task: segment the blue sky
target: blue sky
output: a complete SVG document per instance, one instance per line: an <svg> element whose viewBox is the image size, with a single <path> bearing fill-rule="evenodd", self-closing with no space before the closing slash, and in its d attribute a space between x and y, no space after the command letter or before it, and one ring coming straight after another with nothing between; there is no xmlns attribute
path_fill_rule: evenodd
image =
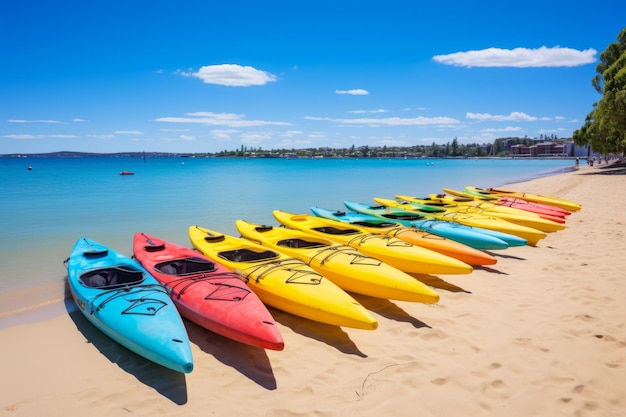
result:
<svg viewBox="0 0 626 417"><path fill-rule="evenodd" d="M262 149L324 147L429 145L434 142L491 143L496 137L555 135L563 139L579 128L599 96L591 86L598 58L626 24L626 6L623 1L607 0L595 6L568 1L367 1L156 1L20 1L0 1L0 154L64 151L117 152L121 151L214 152L251 147Z"/></svg>

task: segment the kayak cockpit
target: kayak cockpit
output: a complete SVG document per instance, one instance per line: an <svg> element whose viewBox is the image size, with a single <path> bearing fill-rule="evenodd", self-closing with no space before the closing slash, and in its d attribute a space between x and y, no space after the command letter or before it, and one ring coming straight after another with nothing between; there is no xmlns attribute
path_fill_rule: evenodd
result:
<svg viewBox="0 0 626 417"><path fill-rule="evenodd" d="M213 272L217 269L215 263L205 259L191 257L193 258L187 258L174 260L160 263L155 265L155 269L163 274L181 276L202 273L208 273Z"/></svg>
<svg viewBox="0 0 626 417"><path fill-rule="evenodd" d="M86 286L92 288L108 288L140 284L146 277L142 271L120 267L110 267L86 272L80 277L80 281Z"/></svg>
<svg viewBox="0 0 626 417"><path fill-rule="evenodd" d="M289 248L319 248L328 246L329 245L319 242L306 240L298 238L294 238L290 239L285 239L278 242L276 245Z"/></svg>
<svg viewBox="0 0 626 417"><path fill-rule="evenodd" d="M228 251L220 252L218 256L229 261L234 262L254 262L275 259L279 257L279 254L273 251L267 250L262 252L258 252L245 248Z"/></svg>

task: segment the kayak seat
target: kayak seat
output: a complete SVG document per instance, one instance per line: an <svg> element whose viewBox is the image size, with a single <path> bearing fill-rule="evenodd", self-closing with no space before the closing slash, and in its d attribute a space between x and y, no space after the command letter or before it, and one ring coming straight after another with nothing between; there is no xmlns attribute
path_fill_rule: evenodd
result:
<svg viewBox="0 0 626 417"><path fill-rule="evenodd" d="M143 248L148 252L153 252L160 251L165 249L165 244L162 244L158 245L148 245Z"/></svg>
<svg viewBox="0 0 626 417"><path fill-rule="evenodd" d="M401 214L384 214L383 217L391 219L402 220L408 221L423 220L424 218L425 217L419 215Z"/></svg>
<svg viewBox="0 0 626 417"><path fill-rule="evenodd" d="M324 233L334 235L345 235L358 234L359 232L358 230L354 229L340 229L333 227L329 226L326 226L322 227L314 228L314 230Z"/></svg>
<svg viewBox="0 0 626 417"><path fill-rule="evenodd" d="M207 273L215 271L216 269L215 263L205 259L199 258L185 258L161 263L156 265L155 269L160 272L169 275L181 276L200 273Z"/></svg>
<svg viewBox="0 0 626 417"><path fill-rule="evenodd" d="M92 250L84 251L83 254L86 258L90 258L103 257L107 255L108 254L108 250L104 249L106 250Z"/></svg>
<svg viewBox="0 0 626 417"><path fill-rule="evenodd" d="M136 284L142 282L144 278L143 272L124 268L107 268L98 270L90 271L82 275L80 278L84 285L93 288L104 288Z"/></svg>
<svg viewBox="0 0 626 417"><path fill-rule="evenodd" d="M375 222L359 221L358 221L350 223L359 226L363 226L371 228L385 229L388 228L393 227L397 224L396 223L386 222Z"/></svg>
<svg viewBox="0 0 626 417"><path fill-rule="evenodd" d="M326 247L327 245L318 242L312 241L307 241L302 239L296 238L291 239L280 240L277 244L280 246L291 248L313 248Z"/></svg>
<svg viewBox="0 0 626 417"><path fill-rule="evenodd" d="M252 262L264 260L268 260L273 259L280 256L275 252L268 250L261 252L256 252L252 250L248 249L237 249L235 250L220 252L219 255L222 258L234 262Z"/></svg>

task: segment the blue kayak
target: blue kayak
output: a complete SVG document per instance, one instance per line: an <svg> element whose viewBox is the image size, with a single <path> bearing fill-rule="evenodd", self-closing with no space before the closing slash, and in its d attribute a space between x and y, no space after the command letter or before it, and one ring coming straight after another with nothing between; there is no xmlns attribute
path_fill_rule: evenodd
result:
<svg viewBox="0 0 626 417"><path fill-rule="evenodd" d="M464 229L468 229L497 238L506 242L509 247L523 246L528 245L528 241L520 236L509 233L499 230L461 223L453 218L448 219L445 213L442 216L435 212L426 212L422 209L420 204L416 204L412 202L397 201L378 198L373 199L380 205L376 206L369 206L364 204L348 202L350 204L363 206L363 210L374 209L379 213L386 212L391 212L395 216L400 215L407 218L412 216L422 220L435 221L442 221ZM395 204L386 204L385 201L393 201Z"/></svg>
<svg viewBox="0 0 626 417"><path fill-rule="evenodd" d="M87 238L82 238L77 240L69 257L66 261L69 287L73 298L83 315L94 325L109 337L130 350L156 363L179 372L188 373L193 370L193 360L187 332L183 322L169 295L154 277L133 260Z"/></svg>
<svg viewBox="0 0 626 417"><path fill-rule="evenodd" d="M433 234L479 250L487 250L504 249L509 248L505 241L487 235L478 233L471 230L467 230L465 226L450 224L440 221L425 220L423 224L416 220L398 219L387 218L370 214L357 212L333 211L312 206L311 210L316 216L351 224L370 227L387 228L396 225L400 225L413 228Z"/></svg>
<svg viewBox="0 0 626 417"><path fill-rule="evenodd" d="M505 249L512 246L522 246L527 244L526 240L520 238L516 236L501 232L463 225L457 222L429 218L420 214L420 213L378 205L376 206L346 201L344 204L347 208L355 212L372 216L392 221L453 240L474 248L482 250L496 250Z"/></svg>

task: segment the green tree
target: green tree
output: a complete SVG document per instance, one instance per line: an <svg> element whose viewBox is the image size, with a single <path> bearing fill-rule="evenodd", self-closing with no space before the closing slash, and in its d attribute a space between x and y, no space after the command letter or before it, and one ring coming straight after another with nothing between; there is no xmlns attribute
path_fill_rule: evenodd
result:
<svg viewBox="0 0 626 417"><path fill-rule="evenodd" d="M617 37L617 41L610 44L600 56L600 62L596 68L596 74L592 80L592 84L598 93L603 95L599 101L593 105L593 110L587 115L584 125L573 133L573 141L579 145L591 145L594 151L605 154L610 153L621 153L626 151L626 28L624 28Z"/></svg>

